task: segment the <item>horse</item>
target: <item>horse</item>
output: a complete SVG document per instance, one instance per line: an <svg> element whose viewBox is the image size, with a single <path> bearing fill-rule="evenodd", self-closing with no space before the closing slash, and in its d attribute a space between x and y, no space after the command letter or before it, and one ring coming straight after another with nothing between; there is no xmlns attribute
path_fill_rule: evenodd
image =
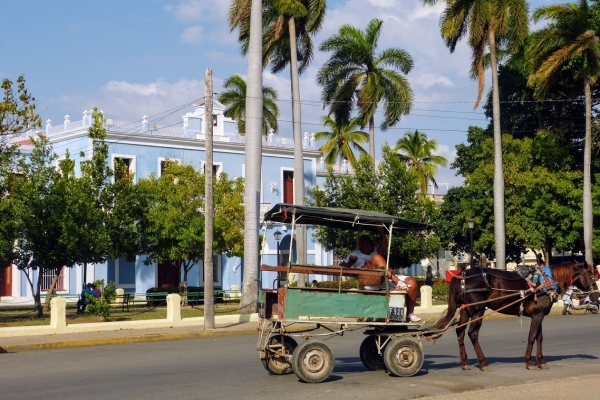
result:
<svg viewBox="0 0 600 400"><path fill-rule="evenodd" d="M468 335L476 352L481 371L491 371L478 342L478 338L485 310L489 308L508 315L524 315L531 318L531 322L525 356L526 368L530 370L536 369L531 359L533 344L537 342L536 360L540 369L549 369L542 355L542 323L545 316L550 312L553 302L550 294L543 290L529 291L530 287L526 280L515 272L476 267L465 271L449 281L448 309L446 315L435 324L434 329L443 329L449 326L455 317L458 309L460 316L457 331L462 370L470 370L464 343L466 326L469 325ZM567 262L550 266L554 281L560 292L564 292L571 284L584 291L589 291L591 287L598 291L591 269L586 263Z"/></svg>

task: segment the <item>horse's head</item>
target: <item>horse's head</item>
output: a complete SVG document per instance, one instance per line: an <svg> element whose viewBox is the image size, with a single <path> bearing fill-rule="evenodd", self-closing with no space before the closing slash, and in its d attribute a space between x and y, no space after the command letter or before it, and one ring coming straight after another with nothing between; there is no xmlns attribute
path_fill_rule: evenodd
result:
<svg viewBox="0 0 600 400"><path fill-rule="evenodd" d="M583 291L590 291L595 284L595 283L591 269L587 263L569 262L558 264L550 266L554 279L564 293L569 286L573 285Z"/></svg>

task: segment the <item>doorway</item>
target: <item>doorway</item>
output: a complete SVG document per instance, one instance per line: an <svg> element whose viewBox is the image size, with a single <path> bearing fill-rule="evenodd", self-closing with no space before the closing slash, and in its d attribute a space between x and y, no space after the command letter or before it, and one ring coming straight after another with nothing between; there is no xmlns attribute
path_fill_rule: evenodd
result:
<svg viewBox="0 0 600 400"><path fill-rule="evenodd" d="M166 260L158 264L157 273L157 286L160 288L175 287L179 287L180 281L179 277L180 273L179 262L175 260Z"/></svg>
<svg viewBox="0 0 600 400"><path fill-rule="evenodd" d="M0 296L12 296L12 270L11 266L9 266L4 268L0 268Z"/></svg>

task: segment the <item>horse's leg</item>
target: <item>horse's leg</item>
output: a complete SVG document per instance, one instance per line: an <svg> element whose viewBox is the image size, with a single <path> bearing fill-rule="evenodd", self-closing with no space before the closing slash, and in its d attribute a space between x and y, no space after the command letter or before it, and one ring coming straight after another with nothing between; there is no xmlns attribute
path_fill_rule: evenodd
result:
<svg viewBox="0 0 600 400"><path fill-rule="evenodd" d="M478 341L479 330L480 330L483 321L480 317L484 316L485 306L475 311L471 316L472 321L469 325L469 330L468 334L470 339L472 343L477 356L480 367L482 371L489 372L490 370L485 357ZM474 318L477 321L473 321Z"/></svg>
<svg viewBox="0 0 600 400"><path fill-rule="evenodd" d="M542 350L543 335L542 328L542 322L544 321L540 321L538 332L536 339L537 346L536 359L538 363L539 368L544 369L549 369L543 357Z"/></svg>
<svg viewBox="0 0 600 400"><path fill-rule="evenodd" d="M526 368L530 370L536 370L536 368L531 360L531 355L534 341L539 337L541 337L541 323L544 315L538 312L531 316L531 322L526 351L524 357L526 364ZM538 355L541 355L541 340L538 343Z"/></svg>
<svg viewBox="0 0 600 400"><path fill-rule="evenodd" d="M460 316L458 324L460 326L456 330L459 346L459 350L461 362L461 368L464 370L470 370L471 368L469 365L466 351L464 343L464 338L466 330L466 325L469 319L469 317L464 309L460 311Z"/></svg>

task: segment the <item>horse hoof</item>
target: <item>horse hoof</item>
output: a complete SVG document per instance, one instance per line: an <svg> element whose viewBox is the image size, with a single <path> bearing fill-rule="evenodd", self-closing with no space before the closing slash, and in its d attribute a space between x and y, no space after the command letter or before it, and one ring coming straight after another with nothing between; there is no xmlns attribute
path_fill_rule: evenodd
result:
<svg viewBox="0 0 600 400"><path fill-rule="evenodd" d="M491 370L491 368L490 367L486 365L486 366L481 367L481 370L484 372L490 372Z"/></svg>
<svg viewBox="0 0 600 400"><path fill-rule="evenodd" d="M547 370L550 368L546 365L548 364L543 363L545 364L541 364L540 363L539 368L543 370Z"/></svg>
<svg viewBox="0 0 600 400"><path fill-rule="evenodd" d="M525 367L529 370L537 370L537 367L533 365L528 365Z"/></svg>
<svg viewBox="0 0 600 400"><path fill-rule="evenodd" d="M462 370L471 370L471 369L470 365L463 365L462 368Z"/></svg>

